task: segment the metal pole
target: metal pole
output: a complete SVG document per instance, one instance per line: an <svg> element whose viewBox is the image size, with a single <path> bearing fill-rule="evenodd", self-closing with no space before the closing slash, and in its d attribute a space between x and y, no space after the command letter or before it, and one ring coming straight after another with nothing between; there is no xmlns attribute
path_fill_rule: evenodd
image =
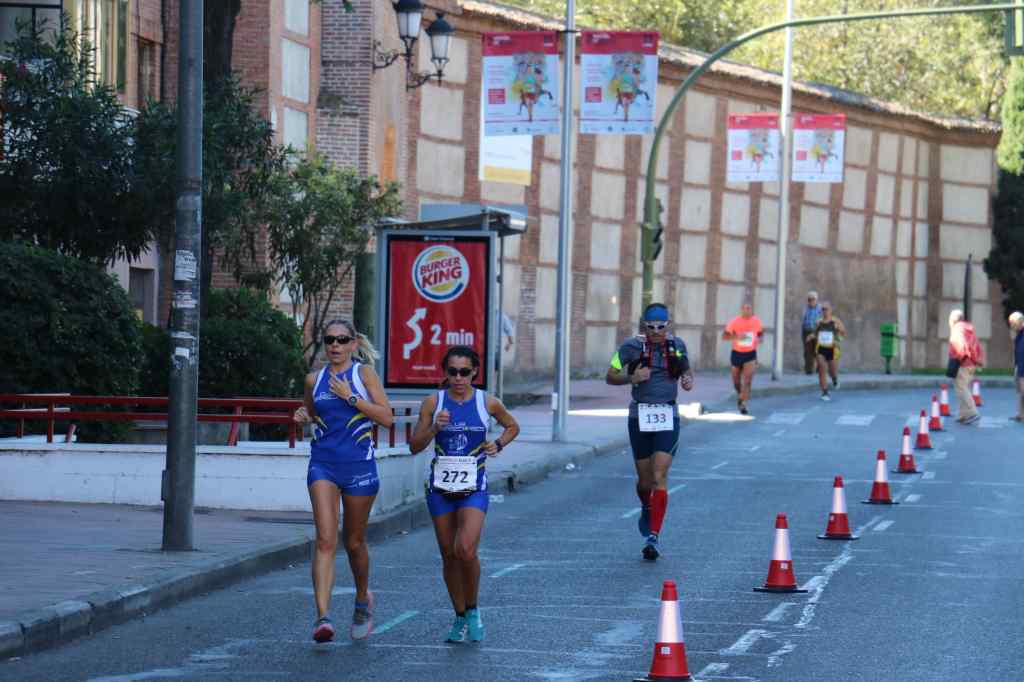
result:
<svg viewBox="0 0 1024 682"><path fill-rule="evenodd" d="M556 316L555 380L554 384L552 441L563 442L567 440L566 425L569 396L569 327L571 315L571 247L573 227L573 170L572 147L573 125L573 93L572 86L575 57L575 0L567 0L566 13L566 25L563 44L563 87L561 132L560 199Z"/></svg>
<svg viewBox="0 0 1024 682"><path fill-rule="evenodd" d="M771 376L773 380L780 380L784 372L784 333L786 282L786 252L789 232L792 123L791 117L792 101L792 51L793 29L787 26L785 33L784 67L781 106L780 126L781 140L781 173L778 227L776 282L775 313L774 357ZM787 0L787 21L792 21L794 14L794 0Z"/></svg>
<svg viewBox="0 0 1024 682"><path fill-rule="evenodd" d="M972 295L971 276L972 260L973 254L969 254L966 264L965 270L964 285L963 311L965 321L970 321L971 317L971 305Z"/></svg>
<svg viewBox="0 0 1024 682"><path fill-rule="evenodd" d="M163 550L192 550L198 374L200 276L202 259L201 236L202 196L201 192L203 121L203 0L182 0L180 7L180 32L178 90L177 167L178 190L176 218L173 302L171 310L171 359L168 414L168 444L161 496L164 501Z"/></svg>

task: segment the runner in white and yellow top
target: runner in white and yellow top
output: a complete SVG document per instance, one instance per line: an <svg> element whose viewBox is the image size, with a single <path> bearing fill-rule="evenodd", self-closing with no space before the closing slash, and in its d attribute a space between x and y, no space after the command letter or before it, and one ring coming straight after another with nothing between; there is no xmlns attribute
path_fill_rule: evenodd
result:
<svg viewBox="0 0 1024 682"><path fill-rule="evenodd" d="M839 389L838 368L840 353L840 340L846 336L846 329L842 322L832 314L832 305L827 302L822 304L822 317L812 334L808 335L807 341L816 340L816 357L820 386L822 390L821 400L826 401L830 400L828 385L826 378L826 370L831 379L832 385L835 389Z"/></svg>

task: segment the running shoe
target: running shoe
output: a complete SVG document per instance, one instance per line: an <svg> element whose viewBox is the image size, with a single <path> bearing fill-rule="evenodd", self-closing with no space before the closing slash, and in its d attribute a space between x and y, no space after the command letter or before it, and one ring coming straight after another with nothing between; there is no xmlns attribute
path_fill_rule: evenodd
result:
<svg viewBox="0 0 1024 682"><path fill-rule="evenodd" d="M654 561L658 559L660 555L658 548L659 537L657 533L652 533L646 538L646 543L642 551L643 559L650 561Z"/></svg>
<svg viewBox="0 0 1024 682"><path fill-rule="evenodd" d="M641 536L646 538L650 533L650 506L642 505L638 520L638 529Z"/></svg>
<svg viewBox="0 0 1024 682"><path fill-rule="evenodd" d="M838 377L833 377L832 380L833 388L837 391L840 387L840 383Z"/></svg>
<svg viewBox="0 0 1024 682"><path fill-rule="evenodd" d="M369 592L367 603L361 604L357 602L354 609L350 634L351 639L356 640L363 640L369 637L373 630L373 619L374 597L372 592Z"/></svg>
<svg viewBox="0 0 1024 682"><path fill-rule="evenodd" d="M981 417L978 413L972 416L965 419L962 423L965 425L972 425L980 421Z"/></svg>
<svg viewBox="0 0 1024 682"><path fill-rule="evenodd" d="M465 616L456 616L453 624L445 639L445 642L452 643L461 643L466 641L467 631L467 620Z"/></svg>
<svg viewBox="0 0 1024 682"><path fill-rule="evenodd" d="M828 391L823 391L820 397L821 401L830 401L830 397Z"/></svg>
<svg viewBox="0 0 1024 682"><path fill-rule="evenodd" d="M335 629L331 621L328 617L322 617L316 621L313 633L313 638L316 642L321 643L332 641L335 635Z"/></svg>
<svg viewBox="0 0 1024 682"><path fill-rule="evenodd" d="M485 630L480 613L479 607L467 610L465 619L468 626L468 638L470 642L479 642L483 641L485 634Z"/></svg>
<svg viewBox="0 0 1024 682"><path fill-rule="evenodd" d="M742 415L746 415L750 413L749 412L747 406L744 402L740 402L738 403L739 411Z"/></svg>

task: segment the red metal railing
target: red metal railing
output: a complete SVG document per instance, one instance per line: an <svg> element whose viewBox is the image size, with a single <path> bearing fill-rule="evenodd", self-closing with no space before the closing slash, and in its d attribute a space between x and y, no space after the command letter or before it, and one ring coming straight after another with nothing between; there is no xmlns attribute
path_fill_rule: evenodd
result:
<svg viewBox="0 0 1024 682"><path fill-rule="evenodd" d="M0 394L0 405L14 403L20 407L0 409L0 419L14 419L19 421L18 437L23 437L25 420L47 421L47 442L53 443L55 422L96 421L167 421L168 397L82 396L73 396L66 394ZM288 427L289 447L294 448L296 440L302 440L302 431L294 421L294 412L303 405L301 400L261 398L199 398L197 421L232 423L227 445L237 446L239 424L279 424ZM396 423L387 430L388 447L395 447L397 443L409 441L418 413L419 403L414 401L399 401L391 404ZM134 411L81 411L81 406L93 406L161 408L165 411L146 412ZM202 412L210 409L232 409L230 414ZM380 444L379 426L375 426L373 431L375 443ZM75 427L72 423L67 439L69 443ZM399 432L405 437L402 441L396 439Z"/></svg>

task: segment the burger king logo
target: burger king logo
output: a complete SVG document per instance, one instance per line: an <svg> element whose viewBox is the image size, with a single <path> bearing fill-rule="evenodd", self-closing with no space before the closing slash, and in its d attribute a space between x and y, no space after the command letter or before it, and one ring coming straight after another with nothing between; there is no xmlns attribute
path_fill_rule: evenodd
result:
<svg viewBox="0 0 1024 682"><path fill-rule="evenodd" d="M436 302L448 302L457 298L465 289L469 281L470 273L468 262L460 252L451 246L439 245L424 249L415 260L412 270L413 283L419 293L426 299Z"/></svg>

